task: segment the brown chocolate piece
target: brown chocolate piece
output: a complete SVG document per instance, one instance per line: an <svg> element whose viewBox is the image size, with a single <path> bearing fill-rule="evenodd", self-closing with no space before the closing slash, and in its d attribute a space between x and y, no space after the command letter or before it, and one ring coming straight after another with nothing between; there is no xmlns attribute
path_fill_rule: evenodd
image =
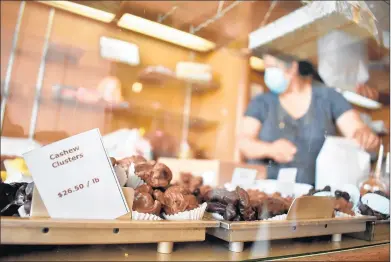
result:
<svg viewBox="0 0 391 262"><path fill-rule="evenodd" d="M133 210L141 213L154 214L158 216L160 215L161 207L161 203L158 201L153 199L151 195L149 193L141 192L137 194L136 194L134 199L133 206Z"/></svg>
<svg viewBox="0 0 391 262"><path fill-rule="evenodd" d="M146 184L144 184L140 186L135 189L135 196L138 193L142 193L140 192L152 194L153 192L153 191L152 187Z"/></svg>
<svg viewBox="0 0 391 262"><path fill-rule="evenodd" d="M132 163L136 164L135 165L140 163L147 162L147 161L144 157L137 155L133 155L135 156L127 157L117 161L117 164L128 168L131 164Z"/></svg>
<svg viewBox="0 0 391 262"><path fill-rule="evenodd" d="M188 202L188 206L187 206L186 210L192 210L199 207L199 204L197 198L193 195L186 195L184 196L186 201Z"/></svg>
<svg viewBox="0 0 391 262"><path fill-rule="evenodd" d="M121 159L121 160L116 161L116 165L118 165L124 168L127 174L129 173L129 168L132 163L135 165L148 161L143 157L141 156L136 155L138 156L133 156Z"/></svg>
<svg viewBox="0 0 391 262"><path fill-rule="evenodd" d="M231 203L227 205L225 212L223 216L223 217L225 220L232 221L237 215L236 208L234 204Z"/></svg>
<svg viewBox="0 0 391 262"><path fill-rule="evenodd" d="M186 188L180 185L176 186L171 186L167 188L165 192L170 193L180 193L186 195L191 194L191 192Z"/></svg>
<svg viewBox="0 0 391 262"><path fill-rule="evenodd" d="M212 187L211 187L207 185L203 185L201 186L195 190L194 194L196 195L199 202L200 203L207 202L207 196L208 192L212 190Z"/></svg>
<svg viewBox="0 0 391 262"><path fill-rule="evenodd" d="M251 221L256 220L256 213L254 209L250 206L245 207L240 209L240 213L244 220L247 221Z"/></svg>
<svg viewBox="0 0 391 262"><path fill-rule="evenodd" d="M355 214L352 210L353 206L351 202L345 201L347 200L341 197L335 199L334 209L343 213L348 214L354 216Z"/></svg>
<svg viewBox="0 0 391 262"><path fill-rule="evenodd" d="M286 205L281 199L269 197L269 198L263 201L257 208L257 218L260 220L265 219L286 213L287 212Z"/></svg>
<svg viewBox="0 0 391 262"><path fill-rule="evenodd" d="M239 187L236 187L236 190L235 190L239 198L239 208L241 208L248 207L250 204L250 198L247 192L243 189Z"/></svg>
<svg viewBox="0 0 391 262"><path fill-rule="evenodd" d="M165 202L164 201L164 193L160 190L156 189L153 191L153 195L154 199L159 201L159 203L160 201L163 206Z"/></svg>
<svg viewBox="0 0 391 262"><path fill-rule="evenodd" d="M231 192L225 189L215 189L210 191L209 191L207 196L208 200L213 201L218 201L225 204L231 204L236 205L236 204L238 201L238 196L236 192Z"/></svg>
<svg viewBox="0 0 391 262"><path fill-rule="evenodd" d="M222 215L224 214L227 207L228 206L224 204L219 202L208 202L207 204L207 208L206 210L211 213L220 213L218 214Z"/></svg>
<svg viewBox="0 0 391 262"><path fill-rule="evenodd" d="M193 192L203 184L203 178L199 176L195 177L192 177L189 184L189 188L191 192Z"/></svg>
<svg viewBox="0 0 391 262"><path fill-rule="evenodd" d="M241 218L239 214L238 214L231 220L234 221L241 221Z"/></svg>
<svg viewBox="0 0 391 262"><path fill-rule="evenodd" d="M166 214L170 215L185 211L186 211L187 207L188 207L189 201L188 199L185 199L184 195L178 192L167 192L167 190L164 194L164 207L163 207Z"/></svg>
<svg viewBox="0 0 391 262"><path fill-rule="evenodd" d="M172 179L172 173L170 169L165 165L161 163L157 163L154 161L149 161L151 162L146 162L140 163L135 165L135 174L138 176L148 184L154 188L163 188L167 187Z"/></svg>
<svg viewBox="0 0 391 262"><path fill-rule="evenodd" d="M185 184L189 184L192 178L193 177L191 173L187 172L182 172L181 171L180 176L181 183Z"/></svg>

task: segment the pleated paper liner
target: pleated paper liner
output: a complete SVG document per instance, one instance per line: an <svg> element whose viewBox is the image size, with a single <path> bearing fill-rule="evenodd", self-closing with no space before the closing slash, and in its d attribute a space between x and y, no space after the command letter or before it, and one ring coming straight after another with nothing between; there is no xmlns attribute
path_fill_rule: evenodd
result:
<svg viewBox="0 0 391 262"><path fill-rule="evenodd" d="M141 213L136 211L132 211L132 220L136 220L153 221L163 220L162 218L154 214Z"/></svg>
<svg viewBox="0 0 391 262"><path fill-rule="evenodd" d="M167 220L200 220L203 218L207 205L207 203L204 203L199 206L199 207L192 210L181 212L172 215L168 215L164 213L163 212L163 217Z"/></svg>

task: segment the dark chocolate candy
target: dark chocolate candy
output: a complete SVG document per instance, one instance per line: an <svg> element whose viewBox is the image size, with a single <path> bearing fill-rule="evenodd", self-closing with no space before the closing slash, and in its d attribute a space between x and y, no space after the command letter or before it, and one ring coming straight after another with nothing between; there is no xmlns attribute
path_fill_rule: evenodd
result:
<svg viewBox="0 0 391 262"><path fill-rule="evenodd" d="M238 201L238 196L236 192L231 192L225 189L215 189L208 192L208 199L211 201L217 201L226 204L231 204L236 205Z"/></svg>
<svg viewBox="0 0 391 262"><path fill-rule="evenodd" d="M224 204L219 202L207 202L207 208L206 210L211 213L220 213L218 214L222 215L224 214L227 207L228 206Z"/></svg>
<svg viewBox="0 0 391 262"><path fill-rule="evenodd" d="M232 221L235 216L237 216L236 208L234 204L230 203L229 203L226 208L225 213L224 211L223 217L225 220Z"/></svg>

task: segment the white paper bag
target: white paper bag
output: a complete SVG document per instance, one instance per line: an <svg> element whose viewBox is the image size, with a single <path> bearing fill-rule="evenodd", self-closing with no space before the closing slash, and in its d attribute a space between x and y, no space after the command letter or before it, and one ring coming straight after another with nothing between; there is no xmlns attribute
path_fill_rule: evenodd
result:
<svg viewBox="0 0 391 262"><path fill-rule="evenodd" d="M369 175L370 169L370 155L366 152L362 150L356 142L350 139L339 137L327 137L323 146L317 158L316 167L316 178L315 185L316 189L321 189L330 184L332 192L333 192L346 184L352 184L358 186L359 182Z"/></svg>

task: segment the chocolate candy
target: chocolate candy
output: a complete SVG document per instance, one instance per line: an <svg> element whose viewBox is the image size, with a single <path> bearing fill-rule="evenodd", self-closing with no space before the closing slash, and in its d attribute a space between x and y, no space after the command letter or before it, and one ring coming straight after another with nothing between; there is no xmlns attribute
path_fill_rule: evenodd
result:
<svg viewBox="0 0 391 262"><path fill-rule="evenodd" d="M277 198L272 198L270 197L262 202L257 208L257 216L259 220L268 218L283 214L287 212L285 203L281 200Z"/></svg>
<svg viewBox="0 0 391 262"><path fill-rule="evenodd" d="M154 214L159 216L160 215L161 207L161 203L158 201L153 199L151 195L149 193L143 192L138 192L140 193L136 194L134 199L133 206L133 210L141 213Z"/></svg>
<svg viewBox="0 0 391 262"><path fill-rule="evenodd" d="M334 209L343 213L348 214L354 216L355 214L352 210L353 206L351 202L347 201L345 198L341 197L335 199Z"/></svg>
<svg viewBox="0 0 391 262"><path fill-rule="evenodd" d="M128 173L128 170L131 164L133 163L135 165L140 163L147 162L147 161L144 157L137 155L135 155L130 157L124 158L118 161L116 161L116 164L122 166Z"/></svg>
<svg viewBox="0 0 391 262"><path fill-rule="evenodd" d="M165 192L170 193L172 192L184 194L185 195L190 194L192 193L188 190L190 189L184 188L186 187L175 185L177 186L171 186L167 188Z"/></svg>
<svg viewBox="0 0 391 262"><path fill-rule="evenodd" d="M186 210L192 210L199 207L199 204L197 198L193 195L186 195L184 196L186 201L188 202L188 206L187 206Z"/></svg>
<svg viewBox="0 0 391 262"><path fill-rule="evenodd" d="M248 193L243 189L239 187L237 187L236 190L235 190L238 196L239 200L239 208L242 208L250 206L250 199Z"/></svg>
<svg viewBox="0 0 391 262"><path fill-rule="evenodd" d="M217 201L229 205L227 204L231 204L236 205L239 199L239 198L236 192L235 191L233 192L228 191L225 189L215 189L210 191L209 190L207 198L211 201Z"/></svg>
<svg viewBox="0 0 391 262"><path fill-rule="evenodd" d="M180 179L183 184L187 184L190 183L190 182L192 178L193 177L191 173L187 172L181 172L180 175Z"/></svg>
<svg viewBox="0 0 391 262"><path fill-rule="evenodd" d="M224 214L227 207L228 206L224 204L219 202L208 202L207 204L207 208L206 210L211 213L220 213L218 214L222 215Z"/></svg>
<svg viewBox="0 0 391 262"><path fill-rule="evenodd" d="M152 187L146 184L144 184L140 186L135 189L135 195L142 192L145 193L147 193L152 194L153 192L153 191Z"/></svg>
<svg viewBox="0 0 391 262"><path fill-rule="evenodd" d="M239 214L235 216L232 220L233 221L241 221L241 216Z"/></svg>
<svg viewBox="0 0 391 262"><path fill-rule="evenodd" d="M240 209L240 213L242 217L245 221L251 221L256 220L256 213L254 209L250 206L246 206L248 207L244 207Z"/></svg>
<svg viewBox="0 0 391 262"><path fill-rule="evenodd" d="M232 221L237 215L236 208L234 204L230 203L229 203L226 208L225 213L224 211L223 217L225 220Z"/></svg>
<svg viewBox="0 0 391 262"><path fill-rule="evenodd" d="M156 163L155 161L152 161L148 162L143 162L135 165L135 174L145 181L146 183L154 188L163 188L167 187L172 179L172 173L170 169L165 165L161 163Z"/></svg>
<svg viewBox="0 0 391 262"><path fill-rule="evenodd" d="M196 177L192 177L189 184L189 188L191 192L193 192L203 184L203 178L198 176Z"/></svg>
<svg viewBox="0 0 391 262"><path fill-rule="evenodd" d="M163 207L166 214L170 215L186 211L189 204L189 200L184 198L186 196L178 192L167 192L167 190L164 194L164 207Z"/></svg>
<svg viewBox="0 0 391 262"><path fill-rule="evenodd" d="M155 189L153 192L153 196L155 200L157 200L162 203L163 206L165 202L164 201L164 194L161 190Z"/></svg>

